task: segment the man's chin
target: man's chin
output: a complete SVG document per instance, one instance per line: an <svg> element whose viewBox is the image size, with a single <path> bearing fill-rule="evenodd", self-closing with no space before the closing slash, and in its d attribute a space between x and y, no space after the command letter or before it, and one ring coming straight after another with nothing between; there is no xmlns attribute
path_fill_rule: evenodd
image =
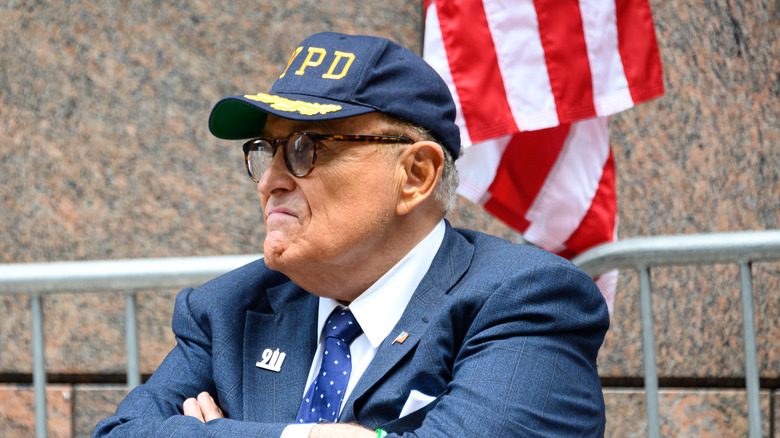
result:
<svg viewBox="0 0 780 438"><path fill-rule="evenodd" d="M268 234L264 243L264 256L265 264L270 268L284 273L284 267L289 264L291 255L289 252L290 242L282 234L277 232Z"/></svg>

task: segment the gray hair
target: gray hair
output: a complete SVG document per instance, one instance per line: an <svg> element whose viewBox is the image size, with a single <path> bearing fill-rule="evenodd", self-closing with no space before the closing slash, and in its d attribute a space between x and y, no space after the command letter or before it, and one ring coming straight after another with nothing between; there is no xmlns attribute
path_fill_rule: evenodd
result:
<svg viewBox="0 0 780 438"><path fill-rule="evenodd" d="M448 150L442 148L444 153L444 164L441 179L434 191L433 195L434 199L440 207L444 215L450 212L455 206L457 199L457 188L459 184L459 178L457 168L453 158Z"/></svg>

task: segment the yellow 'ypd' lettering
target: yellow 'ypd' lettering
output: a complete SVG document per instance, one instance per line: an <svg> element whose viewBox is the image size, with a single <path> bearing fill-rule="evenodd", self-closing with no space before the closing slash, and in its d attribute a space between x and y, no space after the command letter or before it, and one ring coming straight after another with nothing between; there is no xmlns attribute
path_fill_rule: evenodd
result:
<svg viewBox="0 0 780 438"><path fill-rule="evenodd" d="M279 77L279 79L283 78L285 75L289 67L300 52L301 52L303 48L302 46L297 48L291 56L283 72Z"/></svg>
<svg viewBox="0 0 780 438"><path fill-rule="evenodd" d="M355 58L355 55L352 53L343 52L339 51L335 51L336 58L333 61L327 73L322 75L322 78L331 79L340 79L344 77L347 73L351 65ZM339 74L334 74L335 69L343 57L348 59L347 60Z"/></svg>
<svg viewBox="0 0 780 438"><path fill-rule="evenodd" d="M324 58L327 50L321 48L309 47L308 49L308 53L303 63L299 69L294 73L297 75L303 75L305 68L309 66L314 67L319 66ZM315 54L318 54L319 56L316 61L311 60Z"/></svg>

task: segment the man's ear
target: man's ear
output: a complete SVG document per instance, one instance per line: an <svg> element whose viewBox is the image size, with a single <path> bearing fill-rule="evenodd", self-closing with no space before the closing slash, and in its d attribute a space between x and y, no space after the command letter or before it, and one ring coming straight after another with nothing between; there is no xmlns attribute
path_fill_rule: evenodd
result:
<svg viewBox="0 0 780 438"><path fill-rule="evenodd" d="M416 207L431 196L441 177L444 163L444 152L438 144L428 141L421 141L410 146L403 152L401 161L405 175L405 182L401 189L395 213L400 216L408 214Z"/></svg>

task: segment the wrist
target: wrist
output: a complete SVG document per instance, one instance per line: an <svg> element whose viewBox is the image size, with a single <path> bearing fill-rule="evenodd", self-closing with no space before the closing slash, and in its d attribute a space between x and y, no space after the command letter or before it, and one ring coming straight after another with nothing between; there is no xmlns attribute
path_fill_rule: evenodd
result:
<svg viewBox="0 0 780 438"><path fill-rule="evenodd" d="M376 438L378 431L364 428L355 424L325 423L318 423L310 430L309 438Z"/></svg>

